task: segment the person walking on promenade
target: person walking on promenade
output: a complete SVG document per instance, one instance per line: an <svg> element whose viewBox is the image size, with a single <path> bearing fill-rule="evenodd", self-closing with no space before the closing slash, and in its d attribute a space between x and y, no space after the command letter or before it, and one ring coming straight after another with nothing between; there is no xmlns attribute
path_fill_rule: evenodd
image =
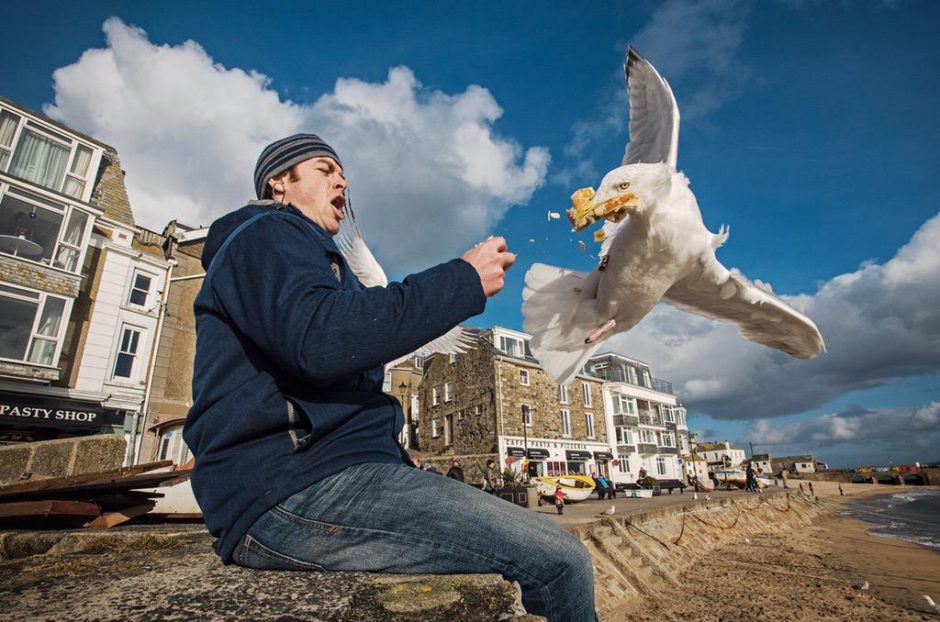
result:
<svg viewBox="0 0 940 622"><path fill-rule="evenodd" d="M565 494L560 486L557 486L555 492L553 496L557 514L562 515L563 513L566 495Z"/></svg>
<svg viewBox="0 0 940 622"><path fill-rule="evenodd" d="M602 500L605 494L607 499L613 499L613 492L612 494L613 486L602 473L596 478L603 490L604 495L600 496Z"/></svg>
<svg viewBox="0 0 940 622"><path fill-rule="evenodd" d="M446 476L461 482L464 482L464 473L459 460L455 458L452 460L452 464L451 468L447 472Z"/></svg>
<svg viewBox="0 0 940 622"><path fill-rule="evenodd" d="M784 489L788 489L788 472L786 468L782 469L780 474L780 478L782 481L783 487Z"/></svg>
<svg viewBox="0 0 940 622"><path fill-rule="evenodd" d="M807 482L807 485L809 489L809 493L812 498L815 498L815 494L813 484L812 482Z"/></svg>
<svg viewBox="0 0 940 622"><path fill-rule="evenodd" d="M196 336L192 405L184 427L184 439L196 458L191 484L221 561L264 570L322 570L428 574L497 573L521 585L522 601L528 612L552 620L595 620L592 558L581 542L551 520L453 480L416 469L396 439L404 424L401 403L383 393L383 364L407 354L484 310L488 298L498 293L515 258L501 237L485 240L457 258L382 287L363 287L333 240L348 211L344 166L335 150L315 134L299 134L274 142L262 151L255 168L254 185L258 200L216 220L210 228L201 258L206 274L195 302ZM424 172L400 168L400 175L420 175Z"/></svg>
<svg viewBox="0 0 940 622"><path fill-rule="evenodd" d="M498 483L496 473L496 463L492 460L488 460L484 472L484 491L488 493L493 494L498 487Z"/></svg>

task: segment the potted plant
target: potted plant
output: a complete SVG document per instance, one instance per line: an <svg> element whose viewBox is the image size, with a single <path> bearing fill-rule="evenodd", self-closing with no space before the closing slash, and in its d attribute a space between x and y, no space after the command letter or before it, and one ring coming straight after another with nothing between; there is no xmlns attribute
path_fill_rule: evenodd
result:
<svg viewBox="0 0 940 622"><path fill-rule="evenodd" d="M647 475L638 480L638 484L643 488L651 490L653 495L656 496L660 495L660 487L657 479L651 476Z"/></svg>

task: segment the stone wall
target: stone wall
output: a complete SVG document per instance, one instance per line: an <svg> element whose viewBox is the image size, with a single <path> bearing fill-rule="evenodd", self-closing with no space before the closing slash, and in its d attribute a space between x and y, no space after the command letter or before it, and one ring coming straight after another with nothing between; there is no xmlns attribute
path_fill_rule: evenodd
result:
<svg viewBox="0 0 940 622"><path fill-rule="evenodd" d="M81 279L79 275L68 273L42 265L23 261L10 257L0 256L0 280L14 284L16 284L71 298L77 297Z"/></svg>
<svg viewBox="0 0 940 622"><path fill-rule="evenodd" d="M501 426L503 435L523 437L522 414L522 404L528 405L531 409L532 425L525 431L528 437L560 439L566 437L562 433L561 409L568 409L572 439L607 442L604 404L601 389L603 382L599 379L576 378L568 385L568 404L560 403L558 385L549 374L536 366L502 357L496 361L497 375L497 392L502 396L501 407L502 415ZM585 413L592 413L594 418L595 437L588 439ZM591 407L583 406L582 381L590 385ZM528 373L528 385L523 385L520 380L520 369Z"/></svg>
<svg viewBox="0 0 940 622"><path fill-rule="evenodd" d="M63 477L88 473L107 471L120 468L126 451L126 441L111 435L94 435L89 436L4 446L0 446L0 486L20 481L26 473L32 478Z"/></svg>
<svg viewBox="0 0 940 622"><path fill-rule="evenodd" d="M643 514L626 517L613 517L569 528L588 548L594 562L596 608L601 619L622 619L619 612L633 600L672 590L681 593L680 573L716 547L731 542L738 542L747 537L809 525L825 509L805 496L783 493L767 493L755 498L690 503L682 507L668 507Z"/></svg>
<svg viewBox="0 0 940 622"><path fill-rule="evenodd" d="M493 356L487 344L479 343L475 348L455 356L453 363L447 355L436 355L425 362L425 374L419 390L420 411L419 420L422 451L440 455L468 455L492 453L496 451L497 435L495 405ZM432 433L432 421L437 420L442 431L448 416L452 417L454 434L449 445L443 431L435 438ZM449 381L453 387L453 401L445 401L444 387ZM438 387L439 401L438 406L432 406L432 390Z"/></svg>

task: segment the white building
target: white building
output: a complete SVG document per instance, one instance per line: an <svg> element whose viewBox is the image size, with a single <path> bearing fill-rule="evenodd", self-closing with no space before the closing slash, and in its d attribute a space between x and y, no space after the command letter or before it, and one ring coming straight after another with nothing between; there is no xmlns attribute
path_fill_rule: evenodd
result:
<svg viewBox="0 0 940 622"><path fill-rule="evenodd" d="M671 383L653 378L649 366L641 362L617 354L609 353L590 358L585 370L590 374L605 380L603 387L605 416L611 453L615 456L611 477L617 483L633 483L644 474L659 479L685 479L682 456L690 451L686 409L679 404Z"/></svg>
<svg viewBox="0 0 940 622"><path fill-rule="evenodd" d="M745 451L732 446L727 440L723 442L705 442L697 443L693 449L705 459L711 472L716 469L727 468L737 468L741 466L745 459Z"/></svg>
<svg viewBox="0 0 940 622"><path fill-rule="evenodd" d="M0 442L24 442L98 433L122 435L132 425L140 410L156 316L155 302L167 267L159 247L146 244L134 222L117 153L111 147L0 96Z"/></svg>

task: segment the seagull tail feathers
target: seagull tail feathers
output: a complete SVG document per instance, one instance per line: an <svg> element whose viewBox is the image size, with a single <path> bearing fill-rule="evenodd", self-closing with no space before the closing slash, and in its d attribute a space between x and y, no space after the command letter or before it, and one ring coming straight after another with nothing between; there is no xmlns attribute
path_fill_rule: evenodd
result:
<svg viewBox="0 0 940 622"><path fill-rule="evenodd" d="M585 337L597 328L597 314L593 311L596 298L596 279L590 279L591 273L577 272L535 262L526 274L523 306L524 330L532 335L530 346L533 354L543 368L560 384L565 384L581 371L585 363L598 347L600 343L584 344Z"/></svg>

